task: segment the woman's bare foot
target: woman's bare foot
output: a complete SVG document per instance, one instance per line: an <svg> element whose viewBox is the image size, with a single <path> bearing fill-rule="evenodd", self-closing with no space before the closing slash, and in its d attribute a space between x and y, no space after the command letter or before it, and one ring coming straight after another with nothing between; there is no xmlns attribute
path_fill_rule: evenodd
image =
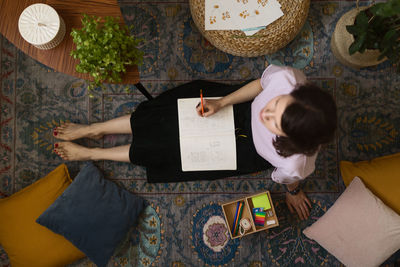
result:
<svg viewBox="0 0 400 267"><path fill-rule="evenodd" d="M68 141L75 140L77 139L86 137L97 140L102 138L103 136L104 135L95 131L95 124L88 125L71 123L70 122L66 122L55 128L53 132L53 136L59 139Z"/></svg>
<svg viewBox="0 0 400 267"><path fill-rule="evenodd" d="M81 161L90 160L92 157L92 149L83 146L70 142L59 142L54 145L54 152L63 159L65 160L72 161Z"/></svg>

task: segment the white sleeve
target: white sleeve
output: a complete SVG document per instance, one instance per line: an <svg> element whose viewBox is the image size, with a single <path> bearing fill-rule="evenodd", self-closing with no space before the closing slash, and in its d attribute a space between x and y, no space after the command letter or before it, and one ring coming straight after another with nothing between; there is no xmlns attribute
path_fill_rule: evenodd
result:
<svg viewBox="0 0 400 267"><path fill-rule="evenodd" d="M282 168L275 168L271 175L272 180L277 183L284 184L291 184L298 181L305 179L308 176L297 175L294 173L286 173L284 169Z"/></svg>
<svg viewBox="0 0 400 267"><path fill-rule="evenodd" d="M312 156L308 156L302 155L303 156L298 156L296 160L291 161L288 159L285 163L285 167L276 167L271 175L272 180L278 183L285 184L290 184L304 179L314 172L315 168L315 163L318 153L316 153Z"/></svg>
<svg viewBox="0 0 400 267"><path fill-rule="evenodd" d="M304 84L307 80L305 74L301 70L286 66L269 65L264 71L260 79L260 83L264 91L267 87L269 91L270 90L276 90L280 94L288 94L299 84Z"/></svg>

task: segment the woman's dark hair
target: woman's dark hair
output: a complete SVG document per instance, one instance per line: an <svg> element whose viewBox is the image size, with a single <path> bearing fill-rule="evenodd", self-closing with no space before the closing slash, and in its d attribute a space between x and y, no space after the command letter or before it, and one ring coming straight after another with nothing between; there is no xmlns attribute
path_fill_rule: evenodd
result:
<svg viewBox="0 0 400 267"><path fill-rule="evenodd" d="M296 100L286 107L281 119L281 127L283 131L287 136L277 136L273 144L279 155L286 157L296 154L303 154L310 156L316 153L321 145L330 142L334 137L335 131L337 127L337 111L335 102L332 96L315 85L309 83L297 87L289 94Z"/></svg>

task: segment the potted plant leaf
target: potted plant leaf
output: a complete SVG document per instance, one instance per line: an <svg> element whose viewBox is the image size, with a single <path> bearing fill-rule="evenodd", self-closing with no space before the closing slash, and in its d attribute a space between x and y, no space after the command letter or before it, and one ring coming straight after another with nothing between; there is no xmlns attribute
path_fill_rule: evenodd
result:
<svg viewBox="0 0 400 267"><path fill-rule="evenodd" d="M133 65L141 65L143 58L143 52L137 48L142 39L130 35L130 28L125 25L121 26L116 18L108 16L102 19L96 16L89 16L84 14L82 20L82 28L78 29L72 29L71 35L76 46L75 50L71 51L71 55L76 59L79 59L79 63L76 67L76 71L82 73L88 73L93 79L88 85L89 95L91 95L90 91L97 87L103 87L102 82L117 83L122 81L121 75L126 72L126 67Z"/></svg>
<svg viewBox="0 0 400 267"><path fill-rule="evenodd" d="M376 65L388 59L400 69L400 0L389 0L385 2L377 3L367 7L358 7L358 0L357 7L344 14L339 20L336 26L331 42L331 47L334 54L339 61L348 66L358 68Z"/></svg>

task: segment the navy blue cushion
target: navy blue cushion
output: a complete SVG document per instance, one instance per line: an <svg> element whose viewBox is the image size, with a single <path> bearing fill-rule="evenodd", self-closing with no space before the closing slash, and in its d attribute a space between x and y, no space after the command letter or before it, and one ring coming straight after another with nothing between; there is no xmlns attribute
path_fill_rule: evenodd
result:
<svg viewBox="0 0 400 267"><path fill-rule="evenodd" d="M102 174L94 164L90 162L81 170L72 183L63 193L36 221L54 232L63 236L89 257L97 266L101 267L106 266L114 251L119 244L136 221L144 206L144 200L119 186L113 182L105 179Z"/></svg>

